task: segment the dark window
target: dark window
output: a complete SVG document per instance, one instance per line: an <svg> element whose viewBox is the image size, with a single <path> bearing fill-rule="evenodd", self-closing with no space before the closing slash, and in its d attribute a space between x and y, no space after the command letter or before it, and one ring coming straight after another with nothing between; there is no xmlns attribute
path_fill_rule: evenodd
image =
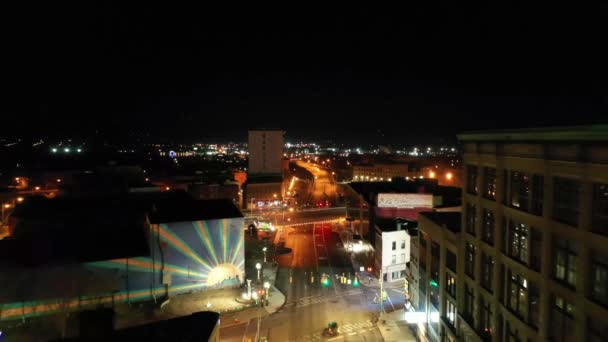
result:
<svg viewBox="0 0 608 342"><path fill-rule="evenodd" d="M575 308L573 304L558 296L554 296L552 305L551 316L551 320L549 326L549 337L554 341L575 341L574 336L576 328L573 317Z"/></svg>
<svg viewBox="0 0 608 342"><path fill-rule="evenodd" d="M579 197L580 185L578 181L570 179L555 177L553 191L554 191L553 206L553 219L576 227L578 225L579 207Z"/></svg>
<svg viewBox="0 0 608 342"><path fill-rule="evenodd" d="M484 288L490 292L493 292L492 288L493 272L494 266L494 262L491 256L486 254L487 253L482 252L481 257L481 284Z"/></svg>
<svg viewBox="0 0 608 342"><path fill-rule="evenodd" d="M453 272L457 272L456 268L457 266L457 258L455 254L451 251L448 249L446 249L446 264L447 268L453 271Z"/></svg>
<svg viewBox="0 0 608 342"><path fill-rule="evenodd" d="M509 187L508 206L537 215L542 215L543 207L544 185L544 177L541 175L532 175L528 173L517 171L511 171Z"/></svg>
<svg viewBox="0 0 608 342"><path fill-rule="evenodd" d="M506 293L507 297L506 303L508 308L525 322L527 320L528 312L528 300L529 296L528 289L528 281L522 276L514 273L507 269L507 289Z"/></svg>
<svg viewBox="0 0 608 342"><path fill-rule="evenodd" d="M451 274L446 272L446 291L452 298L456 299L456 280Z"/></svg>
<svg viewBox="0 0 608 342"><path fill-rule="evenodd" d="M483 340L487 341L491 341L492 325L492 311L489 302L485 301L481 295L479 298L479 323L478 330Z"/></svg>
<svg viewBox="0 0 608 342"><path fill-rule="evenodd" d="M588 336L588 342L603 342L608 341L608 323L603 322L599 321L597 317L592 318L587 316L587 329L589 333Z"/></svg>
<svg viewBox="0 0 608 342"><path fill-rule="evenodd" d="M402 240L401 243L401 249L405 249L405 240Z"/></svg>
<svg viewBox="0 0 608 342"><path fill-rule="evenodd" d="M393 241L392 244L392 249L393 251L396 250L396 241Z"/></svg>
<svg viewBox="0 0 608 342"><path fill-rule="evenodd" d="M474 236L475 236L476 211L476 207L474 204L468 203L467 203L466 207L465 228L468 233Z"/></svg>
<svg viewBox="0 0 608 342"><path fill-rule="evenodd" d="M420 296L422 302L422 298L426 298L427 288L427 279L425 270L421 269L420 271L419 269L419 288L421 293Z"/></svg>
<svg viewBox="0 0 608 342"><path fill-rule="evenodd" d="M465 273L474 279L475 251L476 247L472 244L470 243L466 243L465 254Z"/></svg>
<svg viewBox="0 0 608 342"><path fill-rule="evenodd" d="M608 257L601 255L597 253L593 253L591 261L591 289L590 293L593 300L607 307L608 307Z"/></svg>
<svg viewBox="0 0 608 342"><path fill-rule="evenodd" d="M511 326L511 325L508 320L506 323L506 342L522 342L521 338L519 336L519 331Z"/></svg>
<svg viewBox="0 0 608 342"><path fill-rule="evenodd" d="M577 269L578 257L577 259L576 243L574 240L559 238L561 237L554 236L554 255L555 257L554 278L570 287L575 288L576 286Z"/></svg>
<svg viewBox="0 0 608 342"><path fill-rule="evenodd" d="M529 312L528 323L535 328L539 327L540 312L539 314L540 306L540 293L538 288L534 282L530 282L529 286L530 304Z"/></svg>
<svg viewBox="0 0 608 342"><path fill-rule="evenodd" d="M608 235L608 184L594 184L593 187L592 219L592 225L591 230L596 233L604 235Z"/></svg>
<svg viewBox="0 0 608 342"><path fill-rule="evenodd" d="M528 243L529 229L528 225L510 220L509 225L507 237L507 254L512 257L528 265Z"/></svg>
<svg viewBox="0 0 608 342"><path fill-rule="evenodd" d="M468 165L467 168L467 192L473 194L477 194L478 190L477 185L477 167L472 165Z"/></svg>
<svg viewBox="0 0 608 342"><path fill-rule="evenodd" d="M440 247L436 242L431 242L431 262L430 285L429 289L430 295L430 299L433 304L437 307L439 307L439 300L440 296L439 285L439 263L440 257L439 255L440 251Z"/></svg>
<svg viewBox="0 0 608 342"><path fill-rule="evenodd" d="M427 234L421 232L419 240L419 264L421 269L426 270L427 266L426 264L427 262L426 258L427 250Z"/></svg>
<svg viewBox="0 0 608 342"><path fill-rule="evenodd" d="M503 174L503 196L502 200L503 204L508 205L510 205L509 200L510 197L509 192L510 194L509 171L504 169Z"/></svg>
<svg viewBox="0 0 608 342"><path fill-rule="evenodd" d="M495 200L496 198L496 168L485 167L483 177L483 196L488 199Z"/></svg>
<svg viewBox="0 0 608 342"><path fill-rule="evenodd" d="M495 220L493 211L483 208L482 235L482 239L491 245L494 245Z"/></svg>
<svg viewBox="0 0 608 342"><path fill-rule="evenodd" d="M526 211L528 211L530 197L531 187L531 178L529 174L517 171L512 171L511 174L510 202L510 206Z"/></svg>
<svg viewBox="0 0 608 342"><path fill-rule="evenodd" d="M531 228L531 237L530 260L530 267L536 271L540 272L541 265L542 245L542 232L537 229Z"/></svg>
<svg viewBox="0 0 608 342"><path fill-rule="evenodd" d="M475 327L473 315L474 305L474 290L468 286L469 285L465 283L465 288L464 309L463 316L468 323L472 326Z"/></svg>
<svg viewBox="0 0 608 342"><path fill-rule="evenodd" d="M544 177L541 175L533 175L533 181L532 200L530 209L530 213L537 215L543 215L543 209L544 187Z"/></svg>

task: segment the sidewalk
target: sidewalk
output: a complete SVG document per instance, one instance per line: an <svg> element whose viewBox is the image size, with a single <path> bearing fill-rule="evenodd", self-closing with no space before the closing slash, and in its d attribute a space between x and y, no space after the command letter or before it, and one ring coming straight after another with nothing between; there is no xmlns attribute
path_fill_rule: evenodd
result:
<svg viewBox="0 0 608 342"><path fill-rule="evenodd" d="M400 309L390 313L384 314L378 323L378 328L385 342L395 342L397 341L402 342L417 341L408 326L404 318L404 309Z"/></svg>

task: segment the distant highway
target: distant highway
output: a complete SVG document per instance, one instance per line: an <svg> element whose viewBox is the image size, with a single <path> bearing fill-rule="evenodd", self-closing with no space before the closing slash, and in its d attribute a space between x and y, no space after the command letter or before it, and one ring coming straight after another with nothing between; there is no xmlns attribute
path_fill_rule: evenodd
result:
<svg viewBox="0 0 608 342"><path fill-rule="evenodd" d="M313 188L310 195L313 203L317 203L327 201L333 202L337 197L337 184L331 172L312 163L301 161L296 161L296 163L299 167L303 168L312 174L314 178Z"/></svg>

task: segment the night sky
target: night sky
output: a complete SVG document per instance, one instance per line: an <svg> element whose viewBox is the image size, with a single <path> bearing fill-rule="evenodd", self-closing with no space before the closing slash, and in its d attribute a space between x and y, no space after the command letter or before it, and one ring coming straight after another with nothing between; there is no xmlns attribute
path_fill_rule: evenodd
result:
<svg viewBox="0 0 608 342"><path fill-rule="evenodd" d="M148 134L169 139L245 140L247 128L265 127L284 128L292 138L322 138L348 142L406 143L454 138L453 134L467 130L608 122L606 43L607 6L559 8L505 1L493 4L427 2L391 8L352 5L334 8L301 2L300 7L243 7L236 3L220 8L167 5L124 6L124 1L17 7L3 21L3 100L0 105L3 121L0 133L7 135L86 135L97 130L108 135Z"/></svg>

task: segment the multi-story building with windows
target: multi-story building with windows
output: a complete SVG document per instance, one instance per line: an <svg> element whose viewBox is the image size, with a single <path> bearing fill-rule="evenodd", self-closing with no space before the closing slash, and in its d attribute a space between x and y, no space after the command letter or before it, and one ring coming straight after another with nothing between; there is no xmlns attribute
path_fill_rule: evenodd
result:
<svg viewBox="0 0 608 342"><path fill-rule="evenodd" d="M382 219L377 221L375 225L375 232L376 236L375 241L375 270L378 277L382 277L384 281L391 282L405 278L406 274L406 265L410 260L410 236L407 232L411 229L415 229L417 225L416 221L398 218L394 219Z"/></svg>
<svg viewBox="0 0 608 342"><path fill-rule="evenodd" d="M410 260L408 279L408 290L411 306L410 311L423 312L425 319L416 324L416 333L420 340L435 341L456 341L457 305L457 285L459 277L458 266L458 252L461 236L461 212L424 212L419 214L418 227L418 233L416 237L412 237L412 256Z"/></svg>
<svg viewBox="0 0 608 342"><path fill-rule="evenodd" d="M464 186L462 223L463 229L458 244L458 272L456 282L457 315L452 323L462 341L608 341L608 126L577 127L467 133L458 136L464 146ZM441 317L451 317L449 305L440 305ZM440 271L440 288L445 288L444 272ZM424 231L424 213L420 225ZM450 302L448 295L442 302Z"/></svg>

